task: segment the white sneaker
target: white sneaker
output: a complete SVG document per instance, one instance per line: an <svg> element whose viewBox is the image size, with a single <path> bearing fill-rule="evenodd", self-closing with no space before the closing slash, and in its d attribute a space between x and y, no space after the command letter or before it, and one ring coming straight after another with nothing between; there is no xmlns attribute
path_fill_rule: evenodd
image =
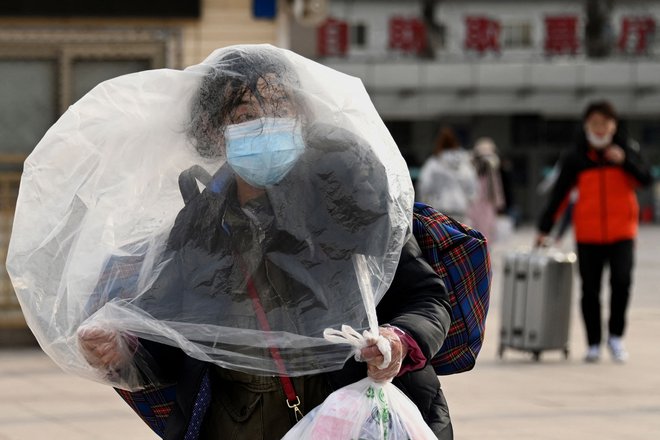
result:
<svg viewBox="0 0 660 440"><path fill-rule="evenodd" d="M613 360L620 363L625 363L628 359L628 354L623 345L622 338L617 336L610 336L608 339L608 346L610 350Z"/></svg>
<svg viewBox="0 0 660 440"><path fill-rule="evenodd" d="M599 361L600 359L600 346L598 345L589 345L587 353L585 357L585 362L590 363L594 363Z"/></svg>

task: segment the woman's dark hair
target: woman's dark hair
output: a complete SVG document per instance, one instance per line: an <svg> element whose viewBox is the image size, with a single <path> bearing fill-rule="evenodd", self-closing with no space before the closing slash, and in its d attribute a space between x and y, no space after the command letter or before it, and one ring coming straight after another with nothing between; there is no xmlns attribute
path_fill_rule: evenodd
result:
<svg viewBox="0 0 660 440"><path fill-rule="evenodd" d="M452 128L448 126L443 126L440 130L438 135L433 153L435 156L447 150L457 149L460 145L458 140Z"/></svg>
<svg viewBox="0 0 660 440"><path fill-rule="evenodd" d="M241 104L246 92L250 92L261 106L264 106L263 87L257 87L259 80L265 81L266 87L284 85L287 90L293 91L299 87L298 77L289 63L277 49L260 46L252 47L233 48L222 54L220 58L212 63L210 72L203 78L200 88L192 102L190 123L187 132L198 153L204 158L211 158L223 155L223 132L237 107ZM302 105L295 94L288 96L298 108Z"/></svg>
<svg viewBox="0 0 660 440"><path fill-rule="evenodd" d="M616 111L614 107L610 102L605 100L591 102L588 106L587 106L583 114L583 121L586 121L591 115L595 113L599 113L612 120L617 121L618 117Z"/></svg>

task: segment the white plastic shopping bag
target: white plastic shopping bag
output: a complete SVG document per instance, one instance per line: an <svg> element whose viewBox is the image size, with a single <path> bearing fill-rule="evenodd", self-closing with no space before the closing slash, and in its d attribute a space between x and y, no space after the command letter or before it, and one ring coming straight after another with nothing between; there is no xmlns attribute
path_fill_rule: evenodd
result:
<svg viewBox="0 0 660 440"><path fill-rule="evenodd" d="M420 440L437 438L424 421L417 407L406 395L390 382L376 383L368 377L355 383L340 389L331 394L324 402L309 413L289 431L283 440L304 440L308 439L319 440Z"/></svg>
<svg viewBox="0 0 660 440"><path fill-rule="evenodd" d="M418 408L405 394L389 381L377 383L368 377L342 388L329 395L322 404L312 410L287 433L283 440L420 440L437 438L425 422ZM369 307L368 319L370 328L361 334L346 324L340 330L328 328L324 330L324 338L330 342L351 345L357 361L360 361L360 351L371 341L375 341L384 358L383 363L379 368L386 368L392 360L391 344L380 334L374 307ZM372 303L370 276L367 259L354 255L354 263L364 301L367 305Z"/></svg>

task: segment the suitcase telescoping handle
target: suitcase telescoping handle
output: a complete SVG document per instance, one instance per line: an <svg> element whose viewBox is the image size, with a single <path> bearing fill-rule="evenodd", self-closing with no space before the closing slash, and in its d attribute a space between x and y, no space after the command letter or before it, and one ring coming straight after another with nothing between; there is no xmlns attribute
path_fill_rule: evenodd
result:
<svg viewBox="0 0 660 440"><path fill-rule="evenodd" d="M567 220L562 219L557 221L554 226L547 235L544 235L541 239L541 236L537 236L537 240L534 244L533 249L545 249L553 247L559 244L559 242L566 232L567 226L563 223ZM538 241L539 238L542 241Z"/></svg>

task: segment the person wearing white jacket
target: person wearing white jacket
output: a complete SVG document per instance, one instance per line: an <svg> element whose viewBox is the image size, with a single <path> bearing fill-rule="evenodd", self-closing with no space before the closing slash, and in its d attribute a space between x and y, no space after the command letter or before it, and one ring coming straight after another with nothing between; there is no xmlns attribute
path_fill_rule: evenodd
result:
<svg viewBox="0 0 660 440"><path fill-rule="evenodd" d="M465 222L467 210L476 194L478 180L470 153L461 147L451 127L443 127L440 131L432 156L427 159L420 172L416 190L416 200L428 204L444 214L449 216L460 222Z"/></svg>

